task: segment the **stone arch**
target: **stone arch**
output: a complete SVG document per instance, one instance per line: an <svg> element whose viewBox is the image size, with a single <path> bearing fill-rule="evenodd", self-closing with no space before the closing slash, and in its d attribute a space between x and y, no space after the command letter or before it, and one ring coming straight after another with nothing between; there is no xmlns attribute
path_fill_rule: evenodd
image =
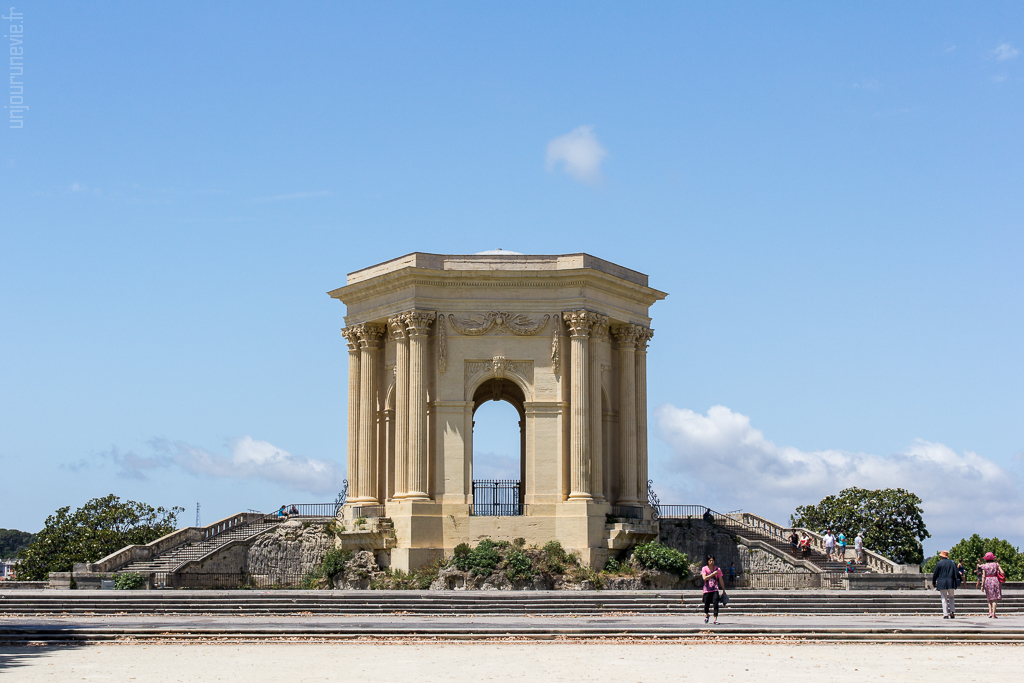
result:
<svg viewBox="0 0 1024 683"><path fill-rule="evenodd" d="M479 408L488 401L505 401L514 407L519 417L519 475L517 491L511 492L509 483L503 484L501 514L524 514L524 501L528 484L526 473L526 442L528 425L526 411L526 395L521 384L511 377L496 377L492 376L478 383L472 393L472 412L474 416ZM475 507L482 505L496 505L498 501L494 480L487 480L487 484L483 485L484 480L478 478L473 469L475 464L474 439L470 439L469 463L471 487L471 493ZM495 510L477 511L489 514L499 514ZM508 505L514 500L515 505ZM478 483L482 487L478 491ZM475 428L475 418L472 423Z"/></svg>

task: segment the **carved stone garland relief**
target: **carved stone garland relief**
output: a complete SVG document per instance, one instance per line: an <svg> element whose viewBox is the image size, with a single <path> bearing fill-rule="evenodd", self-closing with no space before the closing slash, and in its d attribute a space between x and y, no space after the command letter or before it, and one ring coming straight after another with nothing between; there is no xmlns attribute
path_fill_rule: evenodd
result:
<svg viewBox="0 0 1024 683"><path fill-rule="evenodd" d="M453 328L462 335L477 336L482 335L494 328L505 328L513 334L520 336L529 336L537 334L546 324L552 316L546 315L539 321L533 319L526 315L499 311L491 311L486 313L472 314L460 321L453 315L449 313L448 318Z"/></svg>

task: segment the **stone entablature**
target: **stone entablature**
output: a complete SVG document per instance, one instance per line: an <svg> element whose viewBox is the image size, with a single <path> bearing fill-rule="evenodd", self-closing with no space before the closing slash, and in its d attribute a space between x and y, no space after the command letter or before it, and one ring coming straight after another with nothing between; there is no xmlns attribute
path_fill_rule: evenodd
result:
<svg viewBox="0 0 1024 683"><path fill-rule="evenodd" d="M347 304L346 326L342 332L349 345L348 468L350 506L384 505L395 524L397 545L392 554L393 566L411 568L459 544L485 535L543 542L556 538L591 562L602 561L607 552L603 517L612 504L646 506L647 456L646 423L646 347L653 334L647 308L666 294L646 287L646 276L588 255L546 256L500 255L452 256L413 254L351 274L348 285L329 294ZM521 515L508 517L473 516L472 432L474 411L484 400L507 400L521 413Z"/></svg>

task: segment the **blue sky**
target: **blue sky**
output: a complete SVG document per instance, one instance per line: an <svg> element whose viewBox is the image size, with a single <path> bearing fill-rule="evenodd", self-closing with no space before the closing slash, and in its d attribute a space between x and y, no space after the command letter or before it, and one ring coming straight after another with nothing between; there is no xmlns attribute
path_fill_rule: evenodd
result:
<svg viewBox="0 0 1024 683"><path fill-rule="evenodd" d="M671 294L652 309L656 331L650 354L651 472L664 501L753 510L783 522L795 503L812 502L847 485L904 485L923 493L933 549L974 531L1024 544L1020 485L1024 455L1024 191L1024 8L1018 3L783 4L749 3L389 3L385 6L330 3L32 3L24 3L25 128L0 133L0 472L1 526L36 530L54 509L111 492L157 504L202 507L206 523L242 509L332 498L325 488L344 468L346 351L340 335L344 307L325 296L351 271L410 252L470 253L499 247L527 253L588 252L649 274L652 285ZM280 453L268 470L253 453Z"/></svg>

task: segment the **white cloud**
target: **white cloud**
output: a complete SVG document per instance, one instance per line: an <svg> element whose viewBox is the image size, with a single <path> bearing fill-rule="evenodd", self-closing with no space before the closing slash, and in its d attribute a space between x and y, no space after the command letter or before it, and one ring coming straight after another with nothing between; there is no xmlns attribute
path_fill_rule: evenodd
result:
<svg viewBox="0 0 1024 683"><path fill-rule="evenodd" d="M577 180L590 184L598 182L602 176L600 166L607 152L600 144L594 135L592 126L581 126L572 131L549 141L546 152L546 168L550 172L560 165L563 171Z"/></svg>
<svg viewBox="0 0 1024 683"><path fill-rule="evenodd" d="M1003 43L996 47L992 52L998 61L1002 61L1016 57L1020 52L1008 42L1007 43Z"/></svg>
<svg viewBox="0 0 1024 683"><path fill-rule="evenodd" d="M1003 82L1008 78L1004 75L994 75L990 77L990 79L993 83L999 83Z"/></svg>
<svg viewBox="0 0 1024 683"><path fill-rule="evenodd" d="M752 425L749 417L715 405L705 415L666 404L654 412L661 437L673 448L667 467L677 478L669 488L674 495L697 496L687 503L713 502L724 507L745 509L785 525L797 505L812 503L852 486L871 489L900 486L921 496L926 525L937 541L953 541L973 533L1003 537L1024 535L1024 504L1020 482L1014 474L994 462L972 452L958 453L943 444L917 440L900 452L885 456L836 450L806 451L774 444Z"/></svg>
<svg viewBox="0 0 1024 683"><path fill-rule="evenodd" d="M118 476L136 479L146 479L145 471L169 467L178 467L194 475L234 479L254 479L272 482L293 490L332 495L340 489L344 477L336 463L292 454L267 442L244 436L230 443L230 456L217 454L180 442L171 442L165 439L155 439L149 443L155 453L150 456L141 456L131 451L122 454L116 447L104 455L119 467Z"/></svg>

